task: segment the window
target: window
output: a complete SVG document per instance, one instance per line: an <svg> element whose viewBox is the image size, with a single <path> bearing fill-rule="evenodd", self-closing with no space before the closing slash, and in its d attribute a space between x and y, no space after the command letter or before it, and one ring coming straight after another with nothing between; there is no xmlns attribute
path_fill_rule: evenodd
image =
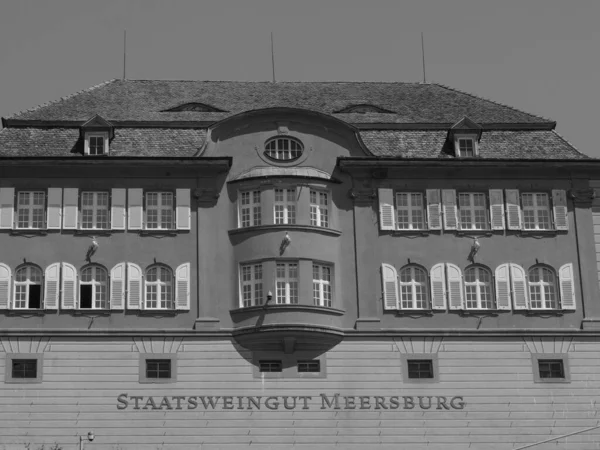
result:
<svg viewBox="0 0 600 450"><path fill-rule="evenodd" d="M259 363L259 368L260 372L282 372L282 361L280 360L260 360Z"/></svg>
<svg viewBox="0 0 600 450"><path fill-rule="evenodd" d="M401 192L396 194L397 220L397 228L405 230L420 230L426 228L425 221L423 194L421 193L409 192Z"/></svg>
<svg viewBox="0 0 600 450"><path fill-rule="evenodd" d="M15 275L14 302L14 309L38 309L42 308L42 271L37 267L30 265L21 267L17 270Z"/></svg>
<svg viewBox="0 0 600 450"><path fill-rule="evenodd" d="M37 359L12 359L12 378L15 379L19 378L26 379L37 378Z"/></svg>
<svg viewBox="0 0 600 450"><path fill-rule="evenodd" d="M252 370L254 379L263 379L267 378L278 379L327 378L327 370L326 354L318 351L296 350L288 354L283 350L257 351L252 352Z"/></svg>
<svg viewBox="0 0 600 450"><path fill-rule="evenodd" d="M94 265L85 267L81 270L80 279L80 309L105 309L109 306L107 300L108 296L107 283L108 277L106 269L100 266Z"/></svg>
<svg viewBox="0 0 600 450"><path fill-rule="evenodd" d="M109 196L108 192L82 192L81 197L81 229L109 229Z"/></svg>
<svg viewBox="0 0 600 450"><path fill-rule="evenodd" d="M43 353L7 353L5 365L5 383L40 383L42 380Z"/></svg>
<svg viewBox="0 0 600 450"><path fill-rule="evenodd" d="M320 360L299 360L297 366L298 372L301 373L317 373L321 371Z"/></svg>
<svg viewBox="0 0 600 450"><path fill-rule="evenodd" d="M412 360L407 360L408 370L408 378L413 379L430 379L434 378L433 365L432 360Z"/></svg>
<svg viewBox="0 0 600 450"><path fill-rule="evenodd" d="M172 229L174 228L174 208L173 193L169 192L148 192L146 195L146 228L159 230Z"/></svg>
<svg viewBox="0 0 600 450"><path fill-rule="evenodd" d="M483 193L459 193L459 202L460 224L461 229L475 230L488 229L487 219L488 213L486 203L486 195Z"/></svg>
<svg viewBox="0 0 600 450"><path fill-rule="evenodd" d="M427 273L422 268L411 266L401 270L399 280L401 295L401 309L426 309L428 306L428 297L427 290L428 280Z"/></svg>
<svg viewBox="0 0 600 450"><path fill-rule="evenodd" d="M294 262L278 262L276 265L276 304L298 304L298 263Z"/></svg>
<svg viewBox="0 0 600 450"><path fill-rule="evenodd" d="M409 353L404 353L400 354L400 357L403 376L403 381L409 383L434 383L439 381L438 357L438 353L412 353L409 349Z"/></svg>
<svg viewBox="0 0 600 450"><path fill-rule="evenodd" d="M562 360L538 360L539 368L539 374L540 378L564 378L564 368Z"/></svg>
<svg viewBox="0 0 600 450"><path fill-rule="evenodd" d="M90 136L89 141L89 154L92 155L102 155L104 152L104 137L102 136Z"/></svg>
<svg viewBox="0 0 600 450"><path fill-rule="evenodd" d="M173 309L173 297L172 280L173 276L170 268L163 266L152 266L146 270L145 284L146 296L145 309Z"/></svg>
<svg viewBox="0 0 600 450"><path fill-rule="evenodd" d="M258 226L261 225L261 190L257 190L253 191L241 192L240 221L240 227Z"/></svg>
<svg viewBox="0 0 600 450"><path fill-rule="evenodd" d="M475 140L472 138L457 138L458 148L458 156L463 157L473 157L476 155L475 150Z"/></svg>
<svg viewBox="0 0 600 450"><path fill-rule="evenodd" d="M241 266L242 307L247 307L259 305L263 304L263 269L262 262L258 264L250 264Z"/></svg>
<svg viewBox="0 0 600 450"><path fill-rule="evenodd" d="M311 225L316 226L325 227L329 227L329 217L328 194L325 192L310 190L310 215Z"/></svg>
<svg viewBox="0 0 600 450"><path fill-rule="evenodd" d="M529 283L530 305L531 309L558 309L558 301L556 279L555 273L552 269L542 266L535 266L529 270Z"/></svg>
<svg viewBox="0 0 600 450"><path fill-rule="evenodd" d="M88 132L85 135L85 145L84 152L86 155L93 156L105 155L109 153L108 152L109 137L107 132L96 132L92 133Z"/></svg>
<svg viewBox="0 0 600 450"><path fill-rule="evenodd" d="M548 194L544 193L523 193L521 199L522 199L523 213L523 227L527 230L546 230L551 229L550 208Z"/></svg>
<svg viewBox="0 0 600 450"><path fill-rule="evenodd" d="M466 309L494 309L494 302L492 294L492 276L490 271L484 267L477 266L467 268L464 273L464 280L466 299Z"/></svg>
<svg viewBox="0 0 600 450"><path fill-rule="evenodd" d="M139 383L172 383L176 381L177 375L177 358L176 354L166 353L141 353L139 361Z"/></svg>
<svg viewBox="0 0 600 450"><path fill-rule="evenodd" d="M532 353L532 369L534 382L539 383L569 383L570 381L568 354L564 353Z"/></svg>
<svg viewBox="0 0 600 450"><path fill-rule="evenodd" d="M329 266L313 264L313 295L314 305L318 306L331 307L332 303L331 276L331 269Z"/></svg>
<svg viewBox="0 0 600 450"><path fill-rule="evenodd" d="M45 225L45 205L46 193L39 191L30 191L26 192L18 192L17 223L17 228L22 229L42 229Z"/></svg>
<svg viewBox="0 0 600 450"><path fill-rule="evenodd" d="M275 189L275 201L274 206L275 224L296 224L296 191L295 187L290 189Z"/></svg>
<svg viewBox="0 0 600 450"><path fill-rule="evenodd" d="M292 161L300 158L303 152L303 146L300 141L292 137L275 137L268 140L265 144L265 156L266 156L274 160L283 161Z"/></svg>
<svg viewBox="0 0 600 450"><path fill-rule="evenodd" d="M171 360L167 359L146 359L146 379L167 379L171 378Z"/></svg>

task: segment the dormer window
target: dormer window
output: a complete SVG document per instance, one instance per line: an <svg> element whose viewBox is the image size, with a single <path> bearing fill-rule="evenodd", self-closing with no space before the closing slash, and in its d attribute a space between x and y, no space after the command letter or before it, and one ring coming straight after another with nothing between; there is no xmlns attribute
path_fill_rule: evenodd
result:
<svg viewBox="0 0 600 450"><path fill-rule="evenodd" d="M481 138L482 132L482 127L468 118L469 117L465 117L450 128L448 134L448 139L454 143L454 153L457 158L471 158L478 157L479 155L478 143Z"/></svg>
<svg viewBox="0 0 600 450"><path fill-rule="evenodd" d="M470 137L458 137L457 140L457 157L472 157L476 156L475 151L475 139Z"/></svg>
<svg viewBox="0 0 600 450"><path fill-rule="evenodd" d="M265 144L265 151L264 153L268 158L279 161L292 161L300 158L304 150L303 145L299 140L292 137L278 137L280 136L269 139Z"/></svg>
<svg viewBox="0 0 600 450"><path fill-rule="evenodd" d="M114 126L109 121L98 115L96 115L81 125L80 134L84 141L84 154L90 156L94 156L109 155L109 142L114 136Z"/></svg>
<svg viewBox="0 0 600 450"><path fill-rule="evenodd" d="M108 145L109 141L107 132L99 133L96 132L92 133L85 133L85 154L92 156L107 155L109 150Z"/></svg>

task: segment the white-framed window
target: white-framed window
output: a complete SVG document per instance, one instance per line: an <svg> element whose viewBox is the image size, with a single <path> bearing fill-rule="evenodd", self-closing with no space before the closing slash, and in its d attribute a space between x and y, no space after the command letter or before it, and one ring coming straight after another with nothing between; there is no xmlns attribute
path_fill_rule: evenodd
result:
<svg viewBox="0 0 600 450"><path fill-rule="evenodd" d="M325 227L329 227L329 196L327 192L319 191L310 189L310 222L312 226Z"/></svg>
<svg viewBox="0 0 600 450"><path fill-rule="evenodd" d="M456 156L468 158L469 157L475 157L477 154L476 142L475 138L471 137L458 137L455 139L456 151Z"/></svg>
<svg viewBox="0 0 600 450"><path fill-rule="evenodd" d="M83 191L81 194L81 229L108 229L110 221L109 218L109 192L99 192Z"/></svg>
<svg viewBox="0 0 600 450"><path fill-rule="evenodd" d="M486 203L486 193L468 193L462 192L458 194L458 203L461 229L466 230L477 230L488 229L488 211Z"/></svg>
<svg viewBox="0 0 600 450"><path fill-rule="evenodd" d="M521 196L523 216L523 228L526 230L547 230L552 229L549 198L548 193L522 193Z"/></svg>
<svg viewBox="0 0 600 450"><path fill-rule="evenodd" d="M146 229L162 230L173 229L174 227L174 196L172 192L146 192Z"/></svg>
<svg viewBox="0 0 600 450"><path fill-rule="evenodd" d="M45 227L45 215L46 193L42 191L20 191L17 196L17 229L41 229Z"/></svg>
<svg viewBox="0 0 600 450"><path fill-rule="evenodd" d="M42 308L42 271L38 267L31 265L21 266L16 272L14 280L14 301L13 305L14 309L38 309Z"/></svg>
<svg viewBox="0 0 600 450"><path fill-rule="evenodd" d="M558 309L559 305L558 298L557 282L555 272L551 268L543 266L535 266L529 269L528 280L530 299L530 309Z"/></svg>
<svg viewBox="0 0 600 450"><path fill-rule="evenodd" d="M85 134L85 145L84 152L86 155L93 156L105 155L108 154L108 144L109 138L107 132L89 132Z"/></svg>
<svg viewBox="0 0 600 450"><path fill-rule="evenodd" d="M249 191L241 192L240 197L240 226L243 227L257 226L261 225L262 221L261 217L262 213L261 208L261 190Z"/></svg>
<svg viewBox="0 0 600 450"><path fill-rule="evenodd" d="M314 305L326 307L331 307L332 305L331 267L329 266L318 264L313 264L313 295Z"/></svg>
<svg viewBox="0 0 600 450"><path fill-rule="evenodd" d="M244 307L262 305L264 296L263 293L263 268L262 263L258 263L254 264L247 264L241 265L241 306Z"/></svg>
<svg viewBox="0 0 600 450"><path fill-rule="evenodd" d="M428 279L427 272L419 267L413 266L409 266L400 270L399 279L399 284L401 295L401 309L428 309Z"/></svg>
<svg viewBox="0 0 600 450"><path fill-rule="evenodd" d="M269 139L265 144L265 151L264 153L268 158L279 161L292 161L298 159L302 154L304 149L302 144L298 139L291 137L286 137L279 136Z"/></svg>
<svg viewBox="0 0 600 450"><path fill-rule="evenodd" d="M466 309L494 309L494 300L492 292L492 278L491 271L481 266L473 266L465 269L464 274L465 298L465 303Z"/></svg>
<svg viewBox="0 0 600 450"><path fill-rule="evenodd" d="M398 192L396 195L396 206L397 228L404 230L421 230L426 228L425 219L425 214L423 194L418 192Z"/></svg>
<svg viewBox="0 0 600 450"><path fill-rule="evenodd" d="M274 216L275 224L296 224L296 205L297 201L296 196L296 188L286 188L284 189L275 189Z"/></svg>
<svg viewBox="0 0 600 450"><path fill-rule="evenodd" d="M298 304L298 262L277 262L276 267L276 304Z"/></svg>
<svg viewBox="0 0 600 450"><path fill-rule="evenodd" d="M108 274L106 269L98 265L90 265L85 267L81 270L79 288L80 288L79 305L80 309L104 309L108 308Z"/></svg>
<svg viewBox="0 0 600 450"><path fill-rule="evenodd" d="M159 265L150 266L146 271L145 282L145 309L173 309L173 275L171 269L165 266Z"/></svg>

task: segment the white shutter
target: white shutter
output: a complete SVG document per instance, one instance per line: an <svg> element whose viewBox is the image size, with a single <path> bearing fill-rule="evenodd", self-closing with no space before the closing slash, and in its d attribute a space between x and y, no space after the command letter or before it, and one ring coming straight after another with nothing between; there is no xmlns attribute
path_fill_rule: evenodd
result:
<svg viewBox="0 0 600 450"><path fill-rule="evenodd" d="M0 262L0 309L10 309L10 298L11 276L11 271L10 267Z"/></svg>
<svg viewBox="0 0 600 450"><path fill-rule="evenodd" d="M179 310L190 310L190 281L191 277L190 268L190 263L185 263L177 267L176 272L176 289L175 308Z"/></svg>
<svg viewBox="0 0 600 450"><path fill-rule="evenodd" d="M573 267L573 263L569 263L562 266L559 270L560 291L561 299L561 303L562 309L572 310L576 310L575 293L575 284Z"/></svg>
<svg viewBox="0 0 600 450"><path fill-rule="evenodd" d="M438 189L426 189L428 225L428 228L434 230L442 230L441 214L440 193Z"/></svg>
<svg viewBox="0 0 600 450"><path fill-rule="evenodd" d="M397 276L397 270L391 265L383 263L381 267L382 280L384 303L384 310L394 310L400 308L399 294Z"/></svg>
<svg viewBox="0 0 600 450"><path fill-rule="evenodd" d="M176 228L180 230L191 230L191 216L190 189L176 189Z"/></svg>
<svg viewBox="0 0 600 450"><path fill-rule="evenodd" d="M62 203L62 188L48 188L47 197L47 220L46 229L61 229Z"/></svg>
<svg viewBox="0 0 600 450"><path fill-rule="evenodd" d="M444 229L449 230L457 230L457 212L456 195L456 191L451 189L442 190L442 200L444 219Z"/></svg>
<svg viewBox="0 0 600 450"><path fill-rule="evenodd" d="M118 188L113 188L111 191L111 229L118 230L124 230L126 221L126 189Z"/></svg>
<svg viewBox="0 0 600 450"><path fill-rule="evenodd" d="M114 309L121 310L125 308L124 300L125 296L125 279L126 281L125 272L126 265L123 261L111 269L110 276L110 309Z"/></svg>
<svg viewBox="0 0 600 450"><path fill-rule="evenodd" d="M511 310L510 284L509 265L505 263L497 267L495 271L495 279L496 301L496 305L497 309L502 310Z"/></svg>
<svg viewBox="0 0 600 450"><path fill-rule="evenodd" d="M451 310L463 309L464 298L463 291L462 274L460 268L453 264L450 263L446 264L447 268L448 301Z"/></svg>
<svg viewBox="0 0 600 450"><path fill-rule="evenodd" d="M522 226L521 225L521 209L519 195L519 190L507 189L505 190L506 196L507 227L510 230L520 230Z"/></svg>
<svg viewBox="0 0 600 450"><path fill-rule="evenodd" d="M60 263L57 262L52 264L47 267L45 271L45 275L44 306L45 309L51 309L55 310L58 309L59 291L60 267Z"/></svg>
<svg viewBox="0 0 600 450"><path fill-rule="evenodd" d="M393 189L389 189L379 188L378 191L379 202L380 222L380 230L394 230L395 228L394 202Z"/></svg>
<svg viewBox="0 0 600 450"><path fill-rule="evenodd" d="M432 309L446 309L446 289L445 270L444 263L440 263L435 265L431 268L430 275L431 288L432 302Z"/></svg>
<svg viewBox="0 0 600 450"><path fill-rule="evenodd" d="M78 201L79 199L78 194L79 192L77 188L65 188L64 191L63 219L63 229L78 229Z"/></svg>
<svg viewBox="0 0 600 450"><path fill-rule="evenodd" d="M566 190L552 190L553 212L554 218L554 222L556 230L568 230L568 222L567 203Z"/></svg>
<svg viewBox="0 0 600 450"><path fill-rule="evenodd" d="M490 208L491 230L502 230L505 228L504 209L503 193L502 189L490 189L489 192Z"/></svg>
<svg viewBox="0 0 600 450"><path fill-rule="evenodd" d="M74 309L78 307L77 302L77 271L73 265L66 263L62 263L62 298L61 309Z"/></svg>
<svg viewBox="0 0 600 450"><path fill-rule="evenodd" d="M512 290L514 306L514 310L519 310L528 309L528 289L525 270L519 265L510 263L510 272L512 284Z"/></svg>
<svg viewBox="0 0 600 450"><path fill-rule="evenodd" d="M132 188L128 190L128 229L133 230L141 230L143 221L143 189Z"/></svg>
<svg viewBox="0 0 600 450"><path fill-rule="evenodd" d="M14 211L15 191L13 187L5 187L0 189L0 229L9 229L13 228L14 216Z"/></svg>
<svg viewBox="0 0 600 450"><path fill-rule="evenodd" d="M141 309L143 300L142 293L142 271L140 267L135 264L131 263L127 263L127 279L128 283L127 300L127 309Z"/></svg>

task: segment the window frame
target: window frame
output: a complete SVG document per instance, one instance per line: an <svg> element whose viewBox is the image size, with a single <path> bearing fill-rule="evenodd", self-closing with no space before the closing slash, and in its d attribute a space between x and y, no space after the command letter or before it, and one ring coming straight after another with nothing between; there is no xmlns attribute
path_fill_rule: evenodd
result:
<svg viewBox="0 0 600 450"><path fill-rule="evenodd" d="M170 190L144 190L143 195L144 214L143 227L144 231L176 231L176 193ZM157 227L149 227L148 214L150 210L157 210L157 222L156 220ZM162 227L162 212L170 209L171 217L170 226L166 227ZM171 198L171 203L170 208L162 205L162 195L169 194ZM160 203L155 206L149 207L148 203L149 199L153 195L157 195L157 199L160 199Z"/></svg>
<svg viewBox="0 0 600 450"><path fill-rule="evenodd" d="M250 189L248 190L240 190L238 198L238 228L244 228L262 225L262 197L263 193L261 189ZM248 224L244 225L244 210L248 209ZM244 205L244 195L247 194L249 202ZM258 193L258 201L257 203L256 198Z"/></svg>
<svg viewBox="0 0 600 450"><path fill-rule="evenodd" d="M477 191L457 191L456 195L457 205L457 217L460 230L471 231L486 231L491 229L489 211L490 203L488 193ZM484 219L483 228L477 228L477 211L482 211ZM463 222L463 211L469 211L469 220L471 223L471 227L465 226L465 222ZM484 201L484 206L475 206L475 196L482 196ZM468 196L469 200L469 206L462 206L461 196Z"/></svg>
<svg viewBox="0 0 600 450"><path fill-rule="evenodd" d="M286 163L296 161L302 157L305 151L305 147L301 140L295 137L287 135L276 135L266 140L263 146L264 150L263 153L265 157L272 161L280 163ZM279 143L284 141L288 142L288 149L279 148ZM284 157L287 152L289 157L280 158L271 154L273 151L277 156L280 152ZM300 150L292 150L291 142L300 147ZM273 143L275 143L275 149L266 148ZM300 152L296 155L292 157L292 152Z"/></svg>
<svg viewBox="0 0 600 450"><path fill-rule="evenodd" d="M173 270L168 265L157 263L149 266L145 269L143 278L144 286L144 292L143 296L144 300L143 305L143 310L152 311L170 311L175 310L175 275ZM150 270L165 269L170 275L170 283L161 280L159 276L161 271L158 271L157 281L148 281L148 275ZM156 300L149 300L148 296L150 292L149 286L156 286ZM164 291L170 295L170 300L167 300L167 307L161 307L162 299L161 297ZM148 304L151 301L156 301L157 305L156 307L149 307Z"/></svg>
<svg viewBox="0 0 600 450"><path fill-rule="evenodd" d="M265 350L257 350L252 352L252 374L254 379L297 379L312 378L323 379L327 378L327 353L323 353L317 354L313 351L299 350L290 354L282 351ZM260 360L281 360L282 364L282 372L261 372L259 365ZM320 372L298 372L298 363L301 361L318 361Z"/></svg>
<svg viewBox="0 0 600 450"><path fill-rule="evenodd" d="M139 383L144 384L168 384L177 382L178 369L177 365L178 359L176 353L140 353L139 358ZM170 362L171 378L147 378L147 360L169 360Z"/></svg>
<svg viewBox="0 0 600 450"><path fill-rule="evenodd" d="M309 222L311 226L326 228L330 228L330 192L325 190L317 189L311 187L309 190ZM323 195L325 198L325 204L322 203ZM315 197L315 201L313 203L313 193ZM314 214L314 220L312 219Z"/></svg>
<svg viewBox="0 0 600 450"><path fill-rule="evenodd" d="M543 264L537 264L530 267L527 271L527 281L529 300L529 309L534 311L547 310L553 311L562 309L561 306L560 289L558 277L557 273L553 267ZM551 273L554 279L553 282L554 292L556 307L547 307L547 304L552 302L547 299L546 293L551 284L543 280L543 270L546 270ZM534 307L532 297L532 287L535 287L539 285L542 307ZM539 271L538 278L539 276L540 281L534 282L531 281L531 272L534 270Z"/></svg>
<svg viewBox="0 0 600 450"><path fill-rule="evenodd" d="M424 311L432 310L431 309L429 287L430 287L429 274L425 268L415 264L402 266L398 271L398 275L397 279L398 283L398 293L400 297L400 306L399 311L407 310ZM425 297L423 301L424 303L423 308L415 307L418 303L416 292L418 286L422 287ZM402 281L402 273L406 270L410 270L411 274L411 281L408 282ZM411 296L410 300L405 300L404 292L401 288L404 286L410 287ZM417 281L415 275L417 269L424 274L425 281L421 283ZM411 306L404 307L405 302L410 301Z"/></svg>
<svg viewBox="0 0 600 450"><path fill-rule="evenodd" d="M79 194L79 230L86 231L94 231L98 230L102 231L111 229L111 192L100 190L81 190ZM97 202L98 194L103 194L107 196L106 211L106 227L98 227L97 224L98 223L97 218L98 213ZM85 194L93 194L92 217L92 221L93 227L89 228L84 227L84 198Z"/></svg>
<svg viewBox="0 0 600 450"><path fill-rule="evenodd" d="M417 191L395 191L394 193L395 209L396 229L402 231L421 231L428 230L427 209L427 199L423 192ZM413 207L413 195L419 195L421 199L421 205L420 210L422 217L422 223L423 227L419 228L414 226L413 213L414 211L418 211L417 207ZM400 227L400 221L399 214L400 210L407 211L408 215L409 227L405 228ZM399 206L399 197L406 194L407 198L407 206Z"/></svg>
<svg viewBox="0 0 600 450"><path fill-rule="evenodd" d="M42 383L43 379L43 353L6 353L5 362L5 383L22 384ZM36 378L19 378L13 377L13 360L36 360Z"/></svg>
<svg viewBox="0 0 600 450"><path fill-rule="evenodd" d="M85 132L84 154L88 156L105 156L109 154L109 132L104 132L95 131L93 132ZM99 137L103 138L103 153L99 154L91 154L91 138L97 138Z"/></svg>
<svg viewBox="0 0 600 450"><path fill-rule="evenodd" d="M402 377L403 382L408 383L422 384L437 383L440 381L439 372L438 353L400 353ZM409 361L414 361L416 360L430 360L432 365L433 374L433 378L409 378Z"/></svg>
<svg viewBox="0 0 600 450"><path fill-rule="evenodd" d="M47 228L48 195L47 190L20 190L16 192L15 205L16 212L14 224L16 230L43 230ZM21 209L28 210L28 217L27 222L30 226L24 227L20 227L19 213ZM37 227L31 226L34 222L34 210L42 210L42 217L41 226ZM21 194L29 194L29 202L26 209L20 207L19 199ZM43 204L40 209L38 205L32 204L32 200L35 198L33 194L41 194L43 198ZM38 208L34 208L34 206L38 206Z"/></svg>
<svg viewBox="0 0 600 450"><path fill-rule="evenodd" d="M275 304L282 305L298 305L300 298L299 294L300 282L300 260L275 260ZM283 290L284 292L283 301L280 301L280 283L283 283ZM295 278L290 275L290 270L292 265L295 265L296 274ZM283 278L279 276L279 267L281 265L285 266ZM295 291L295 295L291 294Z"/></svg>
<svg viewBox="0 0 600 450"><path fill-rule="evenodd" d="M298 190L296 185L289 187L277 187L273 189L273 223L276 225L297 225L298 199ZM283 191L283 200L277 200L277 191ZM278 223L278 205L281 209L282 221ZM289 200L290 193L293 193L294 197L292 201Z"/></svg>
<svg viewBox="0 0 600 450"><path fill-rule="evenodd" d="M95 264L87 264L81 268L78 275L79 285L78 300L79 298L78 309L85 310L108 310L110 307L110 278L108 269L101 265L93 263ZM89 308L83 308L81 305L81 298L82 300L81 289L82 285L92 285L92 306ZM104 284L104 299L101 301L104 306L96 306L96 301L97 286ZM96 281L96 274L97 270L104 270L106 277L104 283ZM92 281L83 281L84 272L93 268L93 276Z"/></svg>
<svg viewBox="0 0 600 450"><path fill-rule="evenodd" d="M460 158L474 158L479 156L478 141L477 136L472 134L455 134L454 141L455 157ZM467 155L463 156L461 152L461 141L469 142L470 141L472 145L473 155L468 157Z"/></svg>
<svg viewBox="0 0 600 450"><path fill-rule="evenodd" d="M568 353L532 353L531 355L533 379L534 383L571 383L571 378ZM564 377L546 377L544 378L540 376L539 364L544 361L561 361Z"/></svg>
<svg viewBox="0 0 600 450"><path fill-rule="evenodd" d="M45 278L44 276L45 272L39 266L29 263L18 266L14 273L13 278L12 309L15 310L44 310L44 296ZM23 269L35 269L39 271L40 281L39 283L40 289L40 308L31 308L30 305L31 300L30 297L30 285L38 285L38 284L30 282L30 270L28 270L27 279L26 281L17 281L18 273ZM17 286L26 286L26 307L17 307Z"/></svg>
<svg viewBox="0 0 600 450"><path fill-rule="evenodd" d="M333 284L333 269L332 265L322 263L313 261L312 268L313 305L332 309L334 300ZM327 280L325 276L325 269L327 269L329 279ZM314 272L316 268L318 272ZM318 274L318 278L314 277ZM327 300L327 294L329 297Z"/></svg>
<svg viewBox="0 0 600 450"><path fill-rule="evenodd" d="M497 310L494 285L494 276L491 270L487 267L480 264L474 264L466 267L463 271L464 305L464 310ZM482 307L482 288L487 285L489 288L489 300L492 306L488 307ZM476 307L469 307L468 291L466 287L471 286L475 287L475 297ZM474 282L467 281L467 272L472 270L476 271L476 277ZM488 282L482 282L480 276L479 277L480 272L486 272L489 278Z"/></svg>
<svg viewBox="0 0 600 450"><path fill-rule="evenodd" d="M522 220L522 230L526 232L545 231L554 231L555 229L552 211L551 195L547 192L541 191L519 191L519 199L521 208ZM541 195L545 196L547 205L545 208L548 216L548 228L542 228L540 226L541 222L539 218L539 212L543 209L537 205L537 196ZM533 211L535 227L530 229L526 227L527 222L526 219L526 211ZM533 206L525 206L524 197L530 195L532 196L532 202Z"/></svg>
<svg viewBox="0 0 600 450"><path fill-rule="evenodd" d="M240 263L239 268L239 308L245 308L263 305L264 296L265 269L262 261L257 262ZM250 305L245 305L244 291L244 286L250 286ZM245 281L244 277L244 268L250 268L250 279ZM256 277L258 267L260 267L260 272L261 276L260 279ZM260 298L258 298L258 294L260 294Z"/></svg>

